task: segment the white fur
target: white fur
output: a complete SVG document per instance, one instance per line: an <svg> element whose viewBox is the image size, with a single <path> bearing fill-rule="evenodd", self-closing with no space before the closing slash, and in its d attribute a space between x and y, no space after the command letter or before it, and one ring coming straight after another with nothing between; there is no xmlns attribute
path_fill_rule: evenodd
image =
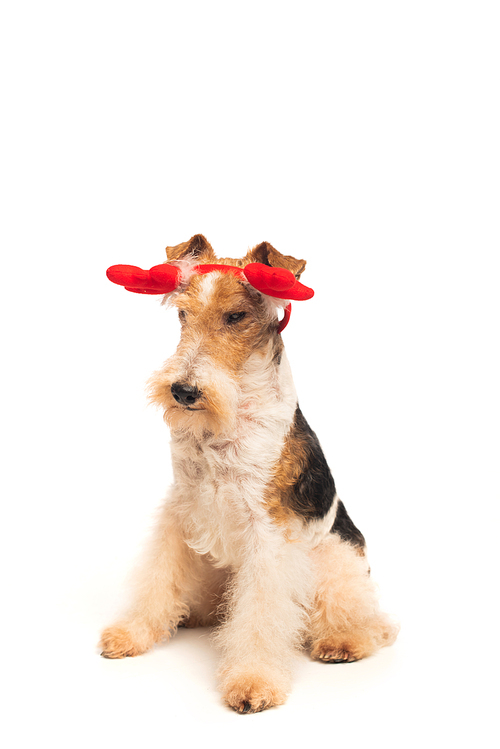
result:
<svg viewBox="0 0 500 749"><path fill-rule="evenodd" d="M188 544L199 553L209 555L216 565L238 568L250 549L259 544L267 548L282 542L282 533L271 521L265 507L265 491L282 450L285 436L293 419L297 401L288 363L285 356L277 373L271 364L270 350L265 358L258 352L249 361L240 383L234 430L217 437L209 435L203 440L186 433L172 435L172 454L176 484L172 507L182 520Z"/></svg>
<svg viewBox="0 0 500 749"><path fill-rule="evenodd" d="M200 288L198 293L199 301L203 304L208 305L213 295L217 279L220 274L213 272L215 273L209 273L203 276L201 281Z"/></svg>
<svg viewBox="0 0 500 749"><path fill-rule="evenodd" d="M313 549L324 539L328 537L334 524L337 512L339 499L336 494L330 508L323 518L310 520L306 521L297 519L291 524L290 534L292 539L298 539L304 543L310 548Z"/></svg>

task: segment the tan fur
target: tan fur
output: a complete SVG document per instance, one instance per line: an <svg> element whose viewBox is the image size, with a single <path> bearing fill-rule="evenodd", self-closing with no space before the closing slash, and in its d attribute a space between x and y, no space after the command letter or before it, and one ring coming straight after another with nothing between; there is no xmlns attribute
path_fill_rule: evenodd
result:
<svg viewBox="0 0 500 749"><path fill-rule="evenodd" d="M305 468L307 460L306 445L294 425L292 425L286 437L280 457L274 467L273 474L269 483L266 498L269 513L273 520L287 530L287 536L291 541L291 520L296 517L288 501L290 491Z"/></svg>
<svg viewBox="0 0 500 749"><path fill-rule="evenodd" d="M149 545L148 555L143 559L142 567L137 570L134 583L135 598L127 616L103 632L100 643L105 658L118 658L138 655L150 649L154 643L170 639L180 621L189 620L190 611L199 624L213 623L227 579L227 574L216 570L187 546L177 520L165 506Z"/></svg>
<svg viewBox="0 0 500 749"><path fill-rule="evenodd" d="M338 534L331 534L311 552L316 580L314 604L310 620L309 637L312 657L319 660L332 661L338 660L353 661L370 655L380 648L393 643L398 633L398 627L379 609L376 588L369 574L368 564L364 556L360 556L356 548L343 541Z"/></svg>
<svg viewBox="0 0 500 749"><path fill-rule="evenodd" d="M289 684L286 680L283 684L278 674L267 672L264 666L261 672L258 668L253 673L246 670L239 674L237 670L229 669L221 674L223 697L228 705L240 713L251 713L260 712L267 708L283 704L286 700Z"/></svg>
<svg viewBox="0 0 500 749"><path fill-rule="evenodd" d="M254 262L261 263L275 267L281 267L291 271L298 280L304 271L306 266L306 261L296 259L290 256L281 255L269 242L263 242L247 253L246 257L242 261L243 265Z"/></svg>
<svg viewBox="0 0 500 749"><path fill-rule="evenodd" d="M325 662L357 660L394 641L398 628L380 611L365 555L330 531L339 502L336 498L323 518L293 504L291 494L298 477L308 468L305 436L295 424L297 398L277 324L280 301L265 297L236 276L218 271L198 276L192 266L203 263L243 266L252 261L289 269L299 278L306 261L279 254L267 241L250 250L243 259L218 259L204 236L196 235L188 241L167 249L168 260L181 268L182 282L168 300L178 309L181 322L181 339L175 353L150 380L150 398L160 407L171 430L174 485L160 513L153 538L136 579L133 600L126 615L101 635L102 656L115 659L141 654L162 640L168 640L179 626L216 625L214 640L221 654L220 684L226 703L240 713L254 712L283 703L290 688L292 659L306 643L313 658ZM184 405L171 394L174 383L196 388L197 397L193 405ZM243 322L230 323L228 315L244 312Z"/></svg>
<svg viewBox="0 0 500 749"><path fill-rule="evenodd" d="M212 263L216 261L215 255L211 246L203 235L198 234L193 236L186 242L181 243L175 246L170 246L166 247L167 258L169 262L179 260L187 256L191 256L200 262L200 258L204 257L204 262L208 263Z"/></svg>

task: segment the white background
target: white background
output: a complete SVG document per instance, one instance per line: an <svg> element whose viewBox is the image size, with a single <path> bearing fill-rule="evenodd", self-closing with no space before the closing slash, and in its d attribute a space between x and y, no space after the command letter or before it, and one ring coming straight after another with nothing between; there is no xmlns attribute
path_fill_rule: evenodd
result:
<svg viewBox="0 0 500 749"><path fill-rule="evenodd" d="M499 33L498 3L480 1L346 2L22 2L4 2L0 27L2 82L2 425L4 429L2 512L3 672L6 746L193 746L314 745L350 746L494 746L498 672L497 560L499 429ZM107 282L104 269L117 262L149 267L164 260L164 247L182 241L203 232L220 255L240 255L262 240L309 263L302 280L317 291L313 301L296 304L284 335L302 409L323 443L343 501L368 540L373 575L380 583L383 603L403 624L398 644L372 658L347 666L324 666L300 656L288 705L257 715L240 717L223 706L214 679L216 660L206 631L183 631L170 643L140 658L106 662L97 655L98 632L121 610L126 576L170 480L167 431L158 413L147 407L143 383L174 349L178 333L175 314L160 307L157 299L131 295Z"/></svg>

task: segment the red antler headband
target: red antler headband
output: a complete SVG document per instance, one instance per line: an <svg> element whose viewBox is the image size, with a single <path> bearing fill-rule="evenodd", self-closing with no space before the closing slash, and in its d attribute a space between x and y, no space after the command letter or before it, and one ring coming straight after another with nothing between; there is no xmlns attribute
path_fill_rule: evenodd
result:
<svg viewBox="0 0 500 749"><path fill-rule="evenodd" d="M273 268L260 263L252 263L242 268L227 265L207 264L194 266L193 271L198 274L205 274L214 271L230 273L247 281L253 287L265 295L281 299L300 300L306 300L312 298L314 291L300 283L289 270L282 268ZM144 270L136 266L124 265L116 265L109 267L106 273L109 280L116 284L123 286L129 291L137 293L150 294L165 294L174 291L181 283L181 268L165 263L160 265L153 266L150 270ZM285 315L278 328L278 332L282 331L289 322L291 311L291 303L285 309Z"/></svg>

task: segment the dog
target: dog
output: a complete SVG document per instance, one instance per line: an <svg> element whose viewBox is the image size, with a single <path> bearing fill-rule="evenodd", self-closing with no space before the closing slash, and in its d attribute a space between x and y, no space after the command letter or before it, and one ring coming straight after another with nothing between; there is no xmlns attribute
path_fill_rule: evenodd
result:
<svg viewBox="0 0 500 749"><path fill-rule="evenodd" d="M267 241L251 249L243 259L218 258L203 235L196 235L187 242L167 248L167 262L149 275L137 268L125 278L110 278L136 292L166 294L165 299L178 310L182 334L176 352L152 378L149 386L150 400L162 409L170 430L174 484L162 509L157 527L137 578L133 605L121 621L103 631L100 643L103 658L136 656L171 637L178 627L211 626L221 655L220 684L225 703L239 713L253 713L284 703L290 690L293 656L306 646L312 658L323 663L344 663L360 659L395 641L399 627L380 610L366 555L365 539L351 520L340 498L317 437L301 413L281 335L280 310L290 317L287 290L276 291L280 278L287 278L308 295L299 280L307 262L279 253ZM248 281L252 267L269 278L265 294ZM162 275L175 274L174 286L158 282Z"/></svg>

